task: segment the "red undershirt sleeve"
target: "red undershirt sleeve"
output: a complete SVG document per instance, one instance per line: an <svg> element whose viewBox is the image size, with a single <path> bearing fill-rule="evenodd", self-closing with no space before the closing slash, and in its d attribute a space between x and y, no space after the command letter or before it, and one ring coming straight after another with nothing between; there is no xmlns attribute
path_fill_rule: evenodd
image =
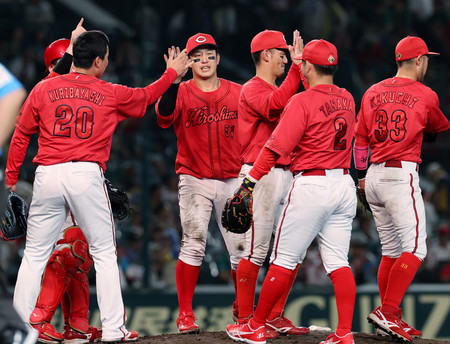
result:
<svg viewBox="0 0 450 344"><path fill-rule="evenodd" d="M249 174L252 178L256 180L260 180L264 175L268 174L273 166L280 156L280 155L266 147L263 147L258 156L252 168L249 172Z"/></svg>
<svg viewBox="0 0 450 344"><path fill-rule="evenodd" d="M283 109L287 103L290 98L297 92L299 86L300 80L300 76L299 67L293 63L287 75L283 82L277 90L273 92L269 105L270 109Z"/></svg>
<svg viewBox="0 0 450 344"><path fill-rule="evenodd" d="M20 130L21 129L16 128L12 138L9 150L7 162L7 166L5 172L6 177L5 180L5 184L10 185L16 185L18 178L20 168L23 163L29 143L32 134L27 134Z"/></svg>
<svg viewBox="0 0 450 344"><path fill-rule="evenodd" d="M147 105L153 104L155 102L164 94L172 83L177 77L177 72L172 68L168 68L157 81L156 81L144 88L147 96Z"/></svg>

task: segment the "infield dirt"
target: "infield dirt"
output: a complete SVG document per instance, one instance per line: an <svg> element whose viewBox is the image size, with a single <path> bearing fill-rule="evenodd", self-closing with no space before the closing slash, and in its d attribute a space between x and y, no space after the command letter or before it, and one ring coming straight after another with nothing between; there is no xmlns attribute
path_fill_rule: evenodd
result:
<svg viewBox="0 0 450 344"><path fill-rule="evenodd" d="M221 331L222 332L201 332L197 334L166 334L155 336L148 336L140 337L136 343L139 344L155 344L159 343L168 344L226 344L238 343L229 338L225 332ZM274 339L267 340L268 344L272 343L277 344L318 344L333 332L319 331L312 331L308 334L299 336L280 336ZM354 333L355 344L387 344L398 343L389 337L383 337L375 335L363 333ZM427 339L422 338L418 339L414 339L412 344L449 344L450 341Z"/></svg>

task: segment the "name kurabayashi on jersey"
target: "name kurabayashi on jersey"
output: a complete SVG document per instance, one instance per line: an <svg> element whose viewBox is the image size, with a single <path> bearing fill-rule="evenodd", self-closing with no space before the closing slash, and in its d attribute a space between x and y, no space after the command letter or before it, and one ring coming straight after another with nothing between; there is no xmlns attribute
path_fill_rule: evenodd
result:
<svg viewBox="0 0 450 344"><path fill-rule="evenodd" d="M159 100L156 106L158 124L165 129L173 125L178 141L178 151L176 159L176 173L191 175L198 178L221 179L233 178L238 176L241 166L239 158L240 148L237 134L238 116L238 98L242 86L224 79L220 79L220 87L212 92L204 92L198 88L193 80L182 82L179 87L175 109L170 116L161 116L158 110Z"/></svg>
<svg viewBox="0 0 450 344"><path fill-rule="evenodd" d="M140 118L144 116L148 105L155 101L161 95L160 88L169 86L177 75L176 71L170 68L154 83L144 88L132 88L106 82L95 77L76 73L72 73L43 80L35 86L29 95L22 108L16 124L15 140L20 143L15 152L9 152L12 158L8 160L7 173L7 184L12 185L16 184L20 166L24 160L26 149L20 149L26 147L32 134L39 132L38 142L39 146L38 152L32 163L36 165L50 165L73 161L85 161L98 163L105 172L110 153L112 135L119 122L129 117Z"/></svg>
<svg viewBox="0 0 450 344"><path fill-rule="evenodd" d="M303 92L293 96L289 101L282 115L282 119L267 142L266 147L284 157L289 157L292 151L292 160L291 171L295 172L313 169L321 169L350 168L351 162L353 131L355 120L355 104L352 95L346 90L333 85L317 85Z"/></svg>
<svg viewBox="0 0 450 344"><path fill-rule="evenodd" d="M439 101L436 93L428 87L417 81L407 78L393 77L385 80L374 85L367 90L363 98L360 111L358 115L355 136L365 141L369 139L371 150L370 162L378 163L390 160L397 160L421 163L420 155L423 138L423 133L436 133L450 128L449 122L439 108Z"/></svg>

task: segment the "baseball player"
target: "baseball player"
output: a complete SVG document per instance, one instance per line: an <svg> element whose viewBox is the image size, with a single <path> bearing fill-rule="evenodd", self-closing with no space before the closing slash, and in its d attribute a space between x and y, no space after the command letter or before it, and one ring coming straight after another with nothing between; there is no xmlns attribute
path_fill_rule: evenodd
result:
<svg viewBox="0 0 450 344"><path fill-rule="evenodd" d="M292 97L284 109L279 123L264 146L243 182L242 187L248 185L251 189L256 183L255 194L263 178L269 173L280 158L289 158L292 151L291 170L294 174L276 230L274 246L271 257L271 264L262 287L257 307L252 319L246 324L232 324L227 326L227 333L232 339L249 343L266 343L265 326L275 304L291 288L292 273L303 260L310 244L317 237L324 266L334 285L339 320L336 332L320 344L338 343L343 344L354 344L351 331L356 289L354 278L348 263L348 254L353 219L356 214L357 203L354 182L348 172L351 162L352 142L355 117L355 106L353 98L349 92L333 84L333 77L337 68L338 56L336 46L324 40L313 40L305 46L302 55L292 57L303 60L301 70L309 85L309 89Z"/></svg>
<svg viewBox="0 0 450 344"><path fill-rule="evenodd" d="M418 166L422 161L420 157L422 139L435 133L450 129L450 124L439 108L439 101L436 93L422 84L428 66L429 56L438 54L428 51L427 45L421 38L409 36L398 42L395 51L395 57L398 67L396 76L377 83L367 90L362 101L355 132L354 155L355 165L358 171L359 187L364 190L377 227L382 248L382 258L378 272L378 284L382 305L374 310L368 317L368 321L397 339L411 341L413 337L420 336L421 332L402 321L399 306L420 265L427 253L426 242L426 226L424 205L419 184ZM368 150L371 147L370 166L367 171Z"/></svg>
<svg viewBox="0 0 450 344"><path fill-rule="evenodd" d="M252 167L261 149L278 123L282 111L288 101L298 90L301 78L299 67L300 60L296 60L292 58L295 54L299 54L304 45L297 29L293 34L293 46L288 46L282 33L278 31L265 30L254 37L251 43L251 52L256 68L256 76L243 85L239 101L239 137L241 145L241 159L244 163L239 176L241 181ZM259 271L265 260L267 255L272 234L281 211L292 177L290 170L290 157L281 156L269 174L261 180L254 193L254 221L250 231L246 233L246 252L237 269L237 297L236 322L241 323L247 322L254 312L254 304L256 284ZM294 326L291 321L284 316L283 310L290 290L287 290L276 305L267 319L268 337L272 338L277 336L278 332L289 334L304 334L310 332L307 328ZM284 75L288 52L293 62L285 79L280 87L276 87L276 80ZM297 268L292 271L291 284L296 280ZM309 86L304 82L305 88Z"/></svg>
<svg viewBox="0 0 450 344"><path fill-rule="evenodd" d="M192 305L193 296L205 250L211 213L213 211L230 257L232 279L236 287L236 271L245 243L244 236L226 231L220 222L221 212L228 197L238 185L237 178L241 165L239 158L238 121L238 100L242 86L218 77L217 70L220 60L217 44L211 34L197 33L187 40L186 51L193 63L192 68L193 79L180 83L181 78L177 79L158 102L156 108L158 124L165 129L173 125L178 141L178 151L176 159L176 172L179 176L179 202L182 231L181 247L176 269L176 279L179 307L179 316L177 320L178 333L198 332L199 328L195 321Z"/></svg>
<svg viewBox="0 0 450 344"><path fill-rule="evenodd" d="M84 343L97 341L101 339L101 329L89 325L89 285L88 274L93 263L88 251L88 244L81 230L70 213L57 242L57 247L50 257L45 268L35 309L31 312L30 324L39 331L38 341L46 343L58 343L64 339L64 343ZM82 25L84 20L82 18L71 35L71 39L59 39L50 44L44 52L44 61L48 74L47 79L69 72L72 65L73 43L80 34L86 31ZM64 330L62 334L57 331L51 323L52 318L57 307L61 303L64 320ZM71 302L76 298L77 302Z"/></svg>
<svg viewBox="0 0 450 344"><path fill-rule="evenodd" d="M25 99L27 94L23 86L4 65L0 63L0 129L0 147L4 145L9 138L14 128L14 124L20 109ZM0 148L0 157L3 152Z"/></svg>
<svg viewBox="0 0 450 344"><path fill-rule="evenodd" d="M148 105L157 100L178 75L184 74L191 64L184 51L175 58L170 53L166 63L167 69L160 79L145 88L133 88L104 82L100 79L108 64L109 38L102 31L88 31L77 37L73 47L73 60L75 72L39 82L31 92L22 108L11 143L6 172L6 184L14 191L18 175L31 135L39 131L39 151L33 162L37 165L29 214L26 245L14 292L14 304L22 318L28 320L36 303L42 273L70 209L88 241L96 272L96 287L102 323L102 341L128 341L137 339L137 332L127 330L124 325L126 318L121 292L114 233L114 223L103 174L110 151L113 133L118 123L130 117L141 118L145 113Z"/></svg>
<svg viewBox="0 0 450 344"><path fill-rule="evenodd" d="M2 148L13 131L15 122L21 106L26 97L26 92L23 86L20 82L4 65L0 63L0 157L2 154ZM12 299L8 291L6 279L0 268L0 343L35 344L38 335L37 331L27 327L25 325L13 306ZM5 210L7 203L7 196L4 185L3 176L3 167L1 172L0 191L0 210L1 214L5 214Z"/></svg>

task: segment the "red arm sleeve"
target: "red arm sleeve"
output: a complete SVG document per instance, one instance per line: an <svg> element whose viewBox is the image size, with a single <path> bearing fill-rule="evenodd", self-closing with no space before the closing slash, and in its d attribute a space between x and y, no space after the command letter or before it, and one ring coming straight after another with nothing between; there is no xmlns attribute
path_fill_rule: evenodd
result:
<svg viewBox="0 0 450 344"><path fill-rule="evenodd" d="M310 88L310 87L306 80L306 79L302 73L300 68L299 67L299 72L301 80L302 83L306 91L307 90Z"/></svg>
<svg viewBox="0 0 450 344"><path fill-rule="evenodd" d="M428 96L429 102L429 109L427 119L426 127L424 131L428 133L435 133L443 131L450 129L450 122L442 112L439 107L439 100L437 94L433 91L431 91L429 97Z"/></svg>
<svg viewBox="0 0 450 344"><path fill-rule="evenodd" d="M172 83L177 77L177 73L173 68L169 68L162 74L161 78L144 88L147 98L147 105L153 104L155 102L164 94Z"/></svg>
<svg viewBox="0 0 450 344"><path fill-rule="evenodd" d="M300 80L300 76L299 67L293 63L285 80L277 90L273 92L271 97L269 106L271 110L278 110L283 109L286 105L288 101L297 91L299 86Z"/></svg>
<svg viewBox="0 0 450 344"><path fill-rule="evenodd" d="M12 138L9 150L7 162L7 166L5 172L6 176L5 181L6 185L16 185L18 178L20 168L23 163L29 143L32 134L27 134L20 130L21 129L16 128Z"/></svg>
<svg viewBox="0 0 450 344"><path fill-rule="evenodd" d="M280 155L265 147L262 148L252 168L249 172L249 175L256 180L260 180L264 175L268 174L271 169L280 156Z"/></svg>

